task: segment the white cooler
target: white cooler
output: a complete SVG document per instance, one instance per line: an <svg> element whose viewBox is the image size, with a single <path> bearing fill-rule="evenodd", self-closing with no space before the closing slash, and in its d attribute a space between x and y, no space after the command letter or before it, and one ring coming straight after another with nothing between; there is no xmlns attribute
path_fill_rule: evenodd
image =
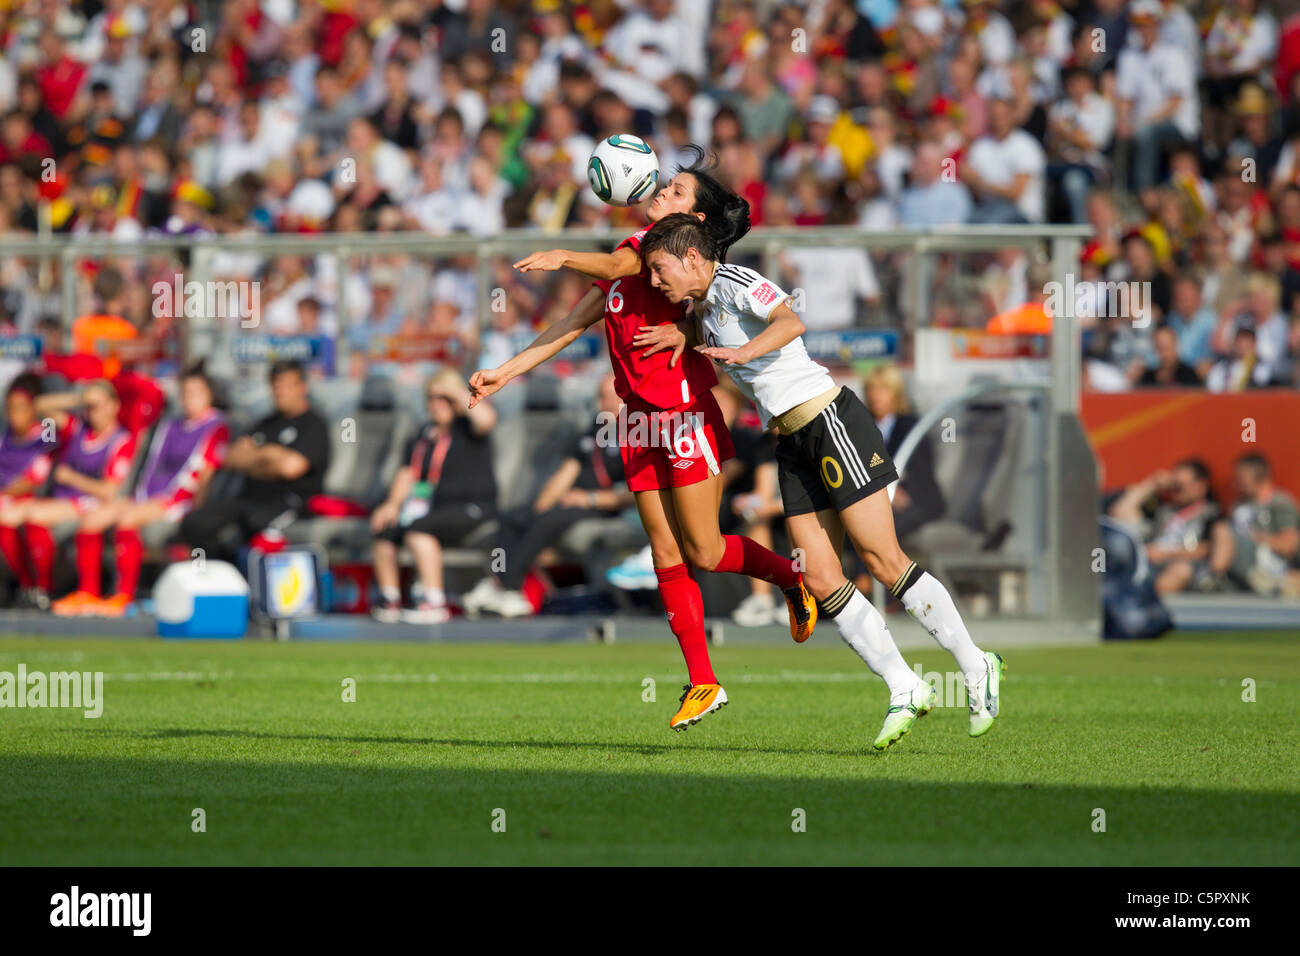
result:
<svg viewBox="0 0 1300 956"><path fill-rule="evenodd" d="M190 561L182 561L169 566L158 579L153 592L158 633L162 637L201 638L241 638L246 634L249 618L249 586L234 565L220 561L206 561L201 567Z"/></svg>

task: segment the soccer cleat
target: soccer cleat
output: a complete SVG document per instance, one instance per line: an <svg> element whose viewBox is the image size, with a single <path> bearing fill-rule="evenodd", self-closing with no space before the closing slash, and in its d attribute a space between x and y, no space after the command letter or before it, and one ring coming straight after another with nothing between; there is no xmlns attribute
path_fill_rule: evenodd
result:
<svg viewBox="0 0 1300 956"><path fill-rule="evenodd" d="M66 617L86 616L95 613L100 600L98 596L86 591L77 590L63 598L55 601L50 605L51 612L57 616Z"/></svg>
<svg viewBox="0 0 1300 956"><path fill-rule="evenodd" d="M400 622L403 610L400 602L382 599L379 603L372 606L371 614L374 619L381 623L395 623Z"/></svg>
<svg viewBox="0 0 1300 956"><path fill-rule="evenodd" d="M98 601L91 612L98 616L114 618L126 616L131 610L134 600L131 595L120 592Z"/></svg>
<svg viewBox="0 0 1300 956"><path fill-rule="evenodd" d="M985 672L975 683L967 682L967 692L970 717L970 737L979 737L989 730L999 714L1000 699L1000 685L1005 669L1005 664L1000 656L993 652L985 652Z"/></svg>
<svg viewBox="0 0 1300 956"><path fill-rule="evenodd" d="M812 634L817 621L817 603L804 585L802 575L799 575L795 583L791 588L783 590L789 613L790 634L795 642L801 643L807 640Z"/></svg>
<svg viewBox="0 0 1300 956"><path fill-rule="evenodd" d="M907 699L897 704L891 703L882 727L873 744L874 750L883 751L910 732L917 718L924 716L933 708L937 700L937 692L933 685L927 681L919 680L914 686Z"/></svg>
<svg viewBox="0 0 1300 956"><path fill-rule="evenodd" d="M685 685L679 710L670 720L670 728L676 731L684 731L691 725L699 722L705 715L726 705L729 701L721 684Z"/></svg>

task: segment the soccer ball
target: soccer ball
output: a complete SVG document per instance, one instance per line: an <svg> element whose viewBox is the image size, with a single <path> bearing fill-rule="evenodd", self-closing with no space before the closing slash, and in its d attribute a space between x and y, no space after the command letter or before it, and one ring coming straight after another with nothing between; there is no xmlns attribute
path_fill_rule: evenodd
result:
<svg viewBox="0 0 1300 956"><path fill-rule="evenodd" d="M653 149L641 138L628 134L616 134L598 143L589 160L587 170L589 185L597 197L605 203L620 206L633 205L651 197L659 183L659 161Z"/></svg>

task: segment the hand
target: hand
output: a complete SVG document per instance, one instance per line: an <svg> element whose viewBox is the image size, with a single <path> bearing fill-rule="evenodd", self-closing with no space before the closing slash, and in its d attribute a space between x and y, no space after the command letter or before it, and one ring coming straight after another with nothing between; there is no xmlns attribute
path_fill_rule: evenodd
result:
<svg viewBox="0 0 1300 956"><path fill-rule="evenodd" d="M634 348L646 348L642 355L649 356L666 349L672 349L672 354L669 361L669 368L674 368L686 346L686 337L675 324L667 323L656 326L641 326L632 340Z"/></svg>
<svg viewBox="0 0 1300 956"><path fill-rule="evenodd" d="M514 268L522 272L537 271L553 271L563 268L564 262L569 254L567 250L557 249L553 250L545 250L533 253L514 263Z"/></svg>
<svg viewBox="0 0 1300 956"><path fill-rule="evenodd" d="M742 365L747 364L748 360L741 349L720 347L698 346L695 351L715 361L728 365Z"/></svg>
<svg viewBox="0 0 1300 956"><path fill-rule="evenodd" d="M499 369L481 370L474 373L469 380L469 390L470 396L468 407L472 408L491 395L497 392L509 382L510 378Z"/></svg>
<svg viewBox="0 0 1300 956"><path fill-rule="evenodd" d="M371 514L370 525L372 531L379 532L395 524L400 512L399 506L390 502L384 502Z"/></svg>
<svg viewBox="0 0 1300 956"><path fill-rule="evenodd" d="M61 463L56 465L53 471L53 477L56 483L63 484L69 484L68 477L77 474L70 466Z"/></svg>
<svg viewBox="0 0 1300 956"><path fill-rule="evenodd" d="M900 485L895 489L893 501L893 510L898 511L902 510L909 506L912 501L904 489Z"/></svg>
<svg viewBox="0 0 1300 956"><path fill-rule="evenodd" d="M571 508L587 508L591 506L590 492L574 488L565 493L560 502L562 507Z"/></svg>

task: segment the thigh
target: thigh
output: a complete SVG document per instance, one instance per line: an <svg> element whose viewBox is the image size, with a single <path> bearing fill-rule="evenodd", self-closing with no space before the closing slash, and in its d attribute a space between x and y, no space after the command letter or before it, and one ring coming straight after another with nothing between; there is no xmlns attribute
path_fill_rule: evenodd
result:
<svg viewBox="0 0 1300 956"><path fill-rule="evenodd" d="M671 493L667 488L635 492L636 506L644 529L649 539L656 568L672 567L684 563L676 520L676 515Z"/></svg>
<svg viewBox="0 0 1300 956"><path fill-rule="evenodd" d="M82 513L74 499L55 498L38 500L29 510L26 517L26 523L48 527L70 521L77 520Z"/></svg>
<svg viewBox="0 0 1300 956"><path fill-rule="evenodd" d="M164 521L173 516L169 514L170 507L168 502L158 499L151 499L141 502L126 502L116 516L116 522L119 528L138 529L153 523Z"/></svg>
<svg viewBox="0 0 1300 956"><path fill-rule="evenodd" d="M686 486L674 487L671 491L679 540L689 550L699 553L718 549L720 559L722 540L718 516L723 488L723 482L720 474L714 474L705 479Z"/></svg>
<svg viewBox="0 0 1300 956"><path fill-rule="evenodd" d="M894 526L892 507L887 493L882 488L839 512L840 519L850 540L874 577L889 586L903 574L910 562L898 542Z"/></svg>
<svg viewBox="0 0 1300 956"><path fill-rule="evenodd" d="M130 502L125 499L113 499L93 508L83 514L81 525L82 530L89 533L102 532L119 523L122 516L130 506Z"/></svg>
<svg viewBox="0 0 1300 956"><path fill-rule="evenodd" d="M491 515L478 505L462 504L438 506L403 529L404 533L420 533L429 535L437 539L442 544L452 546L456 545Z"/></svg>

